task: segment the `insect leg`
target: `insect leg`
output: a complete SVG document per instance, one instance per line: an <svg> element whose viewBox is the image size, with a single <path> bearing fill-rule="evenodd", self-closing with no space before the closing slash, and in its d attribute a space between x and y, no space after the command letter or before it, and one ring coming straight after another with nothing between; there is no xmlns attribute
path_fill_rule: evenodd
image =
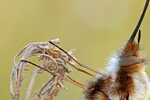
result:
<svg viewBox="0 0 150 100"><path fill-rule="evenodd" d="M86 87L84 85L76 81L69 76L67 76L67 78L74 82L78 84L81 84L79 85Z"/></svg>
<svg viewBox="0 0 150 100"><path fill-rule="evenodd" d="M89 91L85 86L80 83L72 81L66 78L59 75L48 70L38 65L36 65L36 64L26 60L21 60L21 62L26 62L31 64L39 68L44 70L49 73L60 78L64 79L64 80L69 82L87 91Z"/></svg>
<svg viewBox="0 0 150 100"><path fill-rule="evenodd" d="M62 51L66 54L73 60L80 66L84 67L85 68L94 72L103 76L107 76L99 72L88 67L80 63L69 54L64 50L52 42L50 40L49 43L50 43ZM81 69L77 68L78 67L72 66L79 71L83 72L87 74L86 72Z"/></svg>

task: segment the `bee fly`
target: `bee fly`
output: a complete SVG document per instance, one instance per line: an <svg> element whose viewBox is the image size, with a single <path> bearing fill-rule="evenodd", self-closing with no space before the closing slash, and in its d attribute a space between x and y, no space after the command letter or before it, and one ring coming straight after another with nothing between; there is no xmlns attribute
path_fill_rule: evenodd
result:
<svg viewBox="0 0 150 100"><path fill-rule="evenodd" d="M147 0L143 11L138 23L136 27L129 40L126 42L124 46L118 49L114 55L114 57L111 57L108 63L107 70L107 74L102 75L93 82L90 82L88 88L86 88L90 91L86 91L84 92L85 98L85 100L147 100L149 93L150 85L148 77L144 70L145 70L144 62L144 58L142 58L140 54L139 47L141 35L141 29L140 31L139 28L140 26L144 17L146 10L148 6L149 0ZM138 31L139 34L138 35L138 41L137 44L134 40L135 37Z"/></svg>
<svg viewBox="0 0 150 100"><path fill-rule="evenodd" d="M79 83L74 80L71 81L56 74L56 75L45 69L41 67L34 64L36 66L50 73L74 84L80 87L81 88L85 89L84 94L84 99L87 100L147 100L150 93L149 94L150 89L150 85L148 77L145 71L144 59L141 55L139 49L140 49L140 45L141 31L139 28L141 24L145 14L147 8L149 3L149 0L146 0L145 6L141 16L137 25L134 31L129 39L124 45L123 47L119 48L116 52L113 57L111 57L106 68L106 73L104 74L100 72L98 72L80 63L74 59L74 58L61 48L53 43L54 42L49 41L50 43L58 48L64 52L72 59L78 64L81 66L97 73L101 75L94 81L89 83L90 84L86 87L83 85ZM138 39L137 44L134 40L135 37L138 32ZM85 71L75 68L78 70L85 73L90 75L93 76L93 75ZM33 63L23 60L21 61L27 62L33 64Z"/></svg>
<svg viewBox="0 0 150 100"><path fill-rule="evenodd" d="M141 24L147 8L149 1L150 0L147 0L142 14L138 23L135 29L130 38L125 44L125 45L117 50L113 57L111 57L106 68L108 73L109 73L106 77L102 76L98 78L97 79L96 81L89 83L88 89L90 89L90 91L85 91L85 99L88 100L147 100L149 95L150 87L150 85L148 77L145 71L144 58L142 58L140 54L139 47L141 35L141 29L140 31L139 28ZM134 40L135 37L138 31L139 34L138 37L138 41L137 44Z"/></svg>

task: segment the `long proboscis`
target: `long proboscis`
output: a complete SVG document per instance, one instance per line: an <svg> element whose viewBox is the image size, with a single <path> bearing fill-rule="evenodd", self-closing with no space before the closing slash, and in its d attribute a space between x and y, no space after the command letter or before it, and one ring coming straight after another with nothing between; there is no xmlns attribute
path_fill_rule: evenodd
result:
<svg viewBox="0 0 150 100"><path fill-rule="evenodd" d="M146 1L143 11L139 20L136 27L135 28L129 40L128 41L128 42L132 42L134 39L137 33L142 22L145 15L146 11L148 7L148 5L150 0L146 0Z"/></svg>

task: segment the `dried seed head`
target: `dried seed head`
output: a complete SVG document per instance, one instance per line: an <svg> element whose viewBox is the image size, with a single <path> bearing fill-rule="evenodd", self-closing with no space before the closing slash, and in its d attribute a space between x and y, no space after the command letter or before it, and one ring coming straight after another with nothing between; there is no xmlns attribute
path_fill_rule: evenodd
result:
<svg viewBox="0 0 150 100"><path fill-rule="evenodd" d="M24 73L23 73L27 64L25 63L29 58L33 56L38 56L36 57L40 60L38 61L43 61L43 65L41 65L42 68L47 69L62 77L67 78L68 75L66 74L72 72L72 69L66 64L69 63L69 64L72 63L75 67L75 62L68 57L69 56L61 52L61 51L54 46L52 45L48 42L39 42L35 43L31 43L26 46L16 55L15 59L14 63L15 62L14 70L12 72L10 88L10 93L13 99L19 99L20 97L20 91L24 77ZM44 100L50 100L55 96L58 94L59 90L63 88L66 89L67 89L64 84L63 79L54 75L53 75L51 79L46 82L41 88L38 94L35 98L35 100L39 100L40 98L44 98ZM38 73L42 73L43 70L41 69L36 69L33 73L33 75L32 75L28 89L26 93L26 95L25 99L29 99L32 92L32 88L33 88L36 76ZM25 52L20 60L16 65L16 59L24 50ZM52 42L57 44L60 43L59 39L54 39L56 40L51 40ZM72 50L67 53L72 54L73 50ZM15 83L13 83L14 81L12 80L15 80ZM31 63L35 65L37 64ZM15 87L14 86L13 84L15 84ZM15 88L15 92L14 89L12 88ZM24 61L26 61L25 62L21 62ZM19 84L21 85L18 85ZM43 91L44 90L46 91Z"/></svg>

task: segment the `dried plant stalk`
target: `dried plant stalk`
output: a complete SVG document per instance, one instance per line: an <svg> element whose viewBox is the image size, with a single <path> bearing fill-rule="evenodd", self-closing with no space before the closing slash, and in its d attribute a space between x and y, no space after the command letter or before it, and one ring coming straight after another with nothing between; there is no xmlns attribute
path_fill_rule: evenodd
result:
<svg viewBox="0 0 150 100"><path fill-rule="evenodd" d="M24 72L26 69L27 64L26 62L22 62L22 60L27 60L31 57L36 55L39 61L43 61L43 65L42 63L41 67L55 73L55 75L52 75L50 79L41 87L38 93L34 93L38 95L33 99L38 100L42 99L47 100L52 100L54 96L56 96L58 93L61 88L62 90L62 88L67 90L67 89L64 85L64 80L56 75L56 74L60 76L65 78L69 77L68 74L68 73L72 72L72 70L67 64L68 62L70 66L75 66L76 63L69 58L68 55L64 54L58 49L54 46L52 45L48 42L37 42L35 43L31 43L22 48L14 58L14 65L10 79L10 87L9 92L13 100L20 100L20 96L21 88L24 78ZM31 93L33 93L32 89L34 85L35 81L35 77L36 78L38 73L42 73L43 71L43 69L37 68L33 73L31 78L30 81L27 92L26 93L25 100L29 100L30 98ZM60 44L60 40L59 39L55 39L50 41L56 44ZM16 61L17 57L21 55L24 51L24 53L22 57L18 63L16 63ZM73 53L74 49L68 52L71 55ZM74 59L76 59L75 56Z"/></svg>

